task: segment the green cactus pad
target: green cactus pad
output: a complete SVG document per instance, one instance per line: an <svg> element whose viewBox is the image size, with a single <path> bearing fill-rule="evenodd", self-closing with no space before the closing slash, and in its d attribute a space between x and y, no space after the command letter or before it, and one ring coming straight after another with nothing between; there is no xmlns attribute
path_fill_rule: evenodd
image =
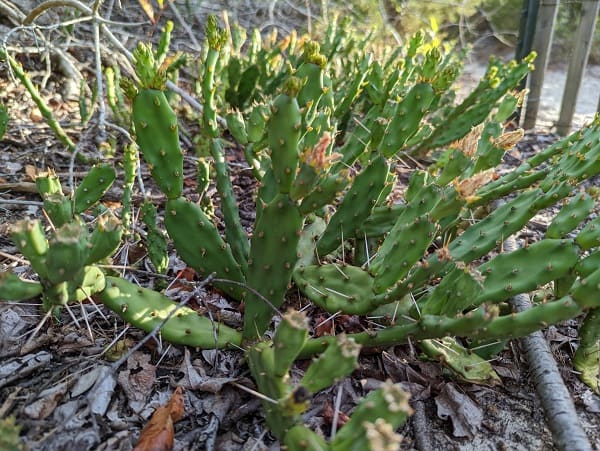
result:
<svg viewBox="0 0 600 451"><path fill-rule="evenodd" d="M73 209L76 214L80 214L95 205L112 185L116 177L115 168L109 164L100 164L91 168L88 173L81 182L75 191Z"/></svg>
<svg viewBox="0 0 600 451"><path fill-rule="evenodd" d="M511 201L504 204L495 210L488 216L469 228L449 244L450 255L456 260L463 261L467 263L484 255L499 244L497 240L503 240L519 230L533 217L536 211L530 206L543 195L542 190L537 189L524 192Z"/></svg>
<svg viewBox="0 0 600 451"><path fill-rule="evenodd" d="M380 388L369 393L354 410L348 422L339 430L331 444L332 450L344 450L348 449L357 450L377 449L372 447L369 437L375 434L366 432L374 425L379 425L379 433L386 435L392 435L408 418L412 411L409 405L409 394L403 390L399 384L394 384L389 380L381 384ZM400 442L396 442L386 449L396 449ZM381 438L383 443L393 441ZM387 427L380 427L386 423Z"/></svg>
<svg viewBox="0 0 600 451"><path fill-rule="evenodd" d="M157 220L157 209L153 204L148 201L145 201L141 208L141 218L145 225L147 230L146 240L146 248L151 262L158 273L164 273L167 269L169 261L167 246L167 242L163 231L158 227Z"/></svg>
<svg viewBox="0 0 600 451"><path fill-rule="evenodd" d="M96 266L85 266L75 278L66 282L69 301L82 301L103 290L106 285L105 274Z"/></svg>
<svg viewBox="0 0 600 451"><path fill-rule="evenodd" d="M258 104L253 106L250 112L246 126L248 140L251 142L256 143L262 140L265 130L269 113L269 108L265 105Z"/></svg>
<svg viewBox="0 0 600 451"><path fill-rule="evenodd" d="M466 169L472 164L472 159L468 156L460 149L450 148L439 157L436 163L431 169L435 170L439 168L439 173L436 178L436 183L442 186L446 184L465 173Z"/></svg>
<svg viewBox="0 0 600 451"><path fill-rule="evenodd" d="M36 188L38 192L44 199L46 195L58 193L62 195L63 193L61 184L59 179L56 175L54 171L50 170L44 173L38 174L35 178Z"/></svg>
<svg viewBox="0 0 600 451"><path fill-rule="evenodd" d="M166 229L182 259L203 277L216 273L218 278L226 279L243 284L245 280L239 265L235 260L228 245L223 241L214 225L198 205L191 203L182 198L168 200L166 205L165 222ZM216 283L215 285L237 299L242 299L244 290L240 287L232 284Z"/></svg>
<svg viewBox="0 0 600 451"><path fill-rule="evenodd" d="M582 277L586 277L600 267L600 248L591 253L580 261L575 267L575 273Z"/></svg>
<svg viewBox="0 0 600 451"><path fill-rule="evenodd" d="M265 416L270 429L276 437L282 440L288 430L301 421L300 412L286 409L284 401L292 390L290 384L282 378L275 376L274 350L269 346L269 342L259 342L258 344L248 349L246 354L249 367L253 377L257 384L259 391L278 403L263 401L262 405L265 412Z"/></svg>
<svg viewBox="0 0 600 451"><path fill-rule="evenodd" d="M461 313L468 308L474 305L475 301L481 292L483 287L478 277L473 274L465 267L457 266L446 274L440 283L434 287L430 294L423 300L419 301L421 314L442 315L452 317Z"/></svg>
<svg viewBox="0 0 600 451"><path fill-rule="evenodd" d="M179 141L177 117L171 108L163 91L142 88L133 101L133 118L136 134L136 140L144 158L149 165L153 178L168 199L174 199L180 197L183 191L183 155Z"/></svg>
<svg viewBox="0 0 600 451"><path fill-rule="evenodd" d="M44 196L43 205L44 210L55 227L60 227L73 219L73 204L71 199L60 193L51 193Z"/></svg>
<svg viewBox="0 0 600 451"><path fill-rule="evenodd" d="M336 174L334 173L327 176L319 182L315 189L303 199L299 207L300 212L304 215L314 212L328 204L332 203L336 197L346 186L349 180L347 176L343 174Z"/></svg>
<svg viewBox="0 0 600 451"><path fill-rule="evenodd" d="M302 119L299 106L295 97L291 97L286 94L281 94L273 101L272 108L272 112L267 125L269 147L271 151L271 162L275 177L281 193L289 193L293 181L295 176L299 157L299 153L298 145L300 137Z"/></svg>
<svg viewBox="0 0 600 451"><path fill-rule="evenodd" d="M308 321L305 313L292 310L284 314L281 321L278 326L273 339L273 346L275 375L282 378L287 374L302 348L308 336Z"/></svg>
<svg viewBox="0 0 600 451"><path fill-rule="evenodd" d="M123 228L120 220L109 210L104 214L98 217L98 221L89 239L89 253L84 264L89 265L98 262L112 255L121 243L121 239L123 232Z"/></svg>
<svg viewBox="0 0 600 451"><path fill-rule="evenodd" d="M366 271L356 266L329 264L321 266L314 265L298 268L294 273L294 280L305 295L320 307L331 313L341 311L346 314L365 314L373 310L377 305L373 290L374 278Z"/></svg>
<svg viewBox="0 0 600 451"><path fill-rule="evenodd" d="M380 247L378 252L371 262L369 271L375 276L374 289L376 293L381 293L405 277L412 268L425 254L428 248L436 236L437 224L431 221L428 216L424 215L407 225L401 223L400 218Z"/></svg>
<svg viewBox="0 0 600 451"><path fill-rule="evenodd" d="M48 242L45 236L43 228L39 220L20 220L11 229L11 238L17 248L30 263L34 271L43 279L47 279L47 271L46 256L48 249Z"/></svg>
<svg viewBox="0 0 600 451"><path fill-rule="evenodd" d="M577 263L579 258L577 248L571 240L545 239L541 241L509 253L499 255L477 268L485 278L483 291L476 300L476 304L487 301L498 301L510 298L516 294L531 291L539 286L550 282L567 274Z"/></svg>
<svg viewBox="0 0 600 451"><path fill-rule="evenodd" d="M389 205L376 206L361 227L361 230L358 237L375 238L381 237L388 233L396 223L399 217L408 206L405 204L395 204Z"/></svg>
<svg viewBox="0 0 600 451"><path fill-rule="evenodd" d="M497 385L501 384L501 380L489 362L483 359L475 353L468 351L462 346L453 337L444 337L438 340L422 340L419 345L427 355L431 358L441 361L459 375L461 379L469 382L478 384Z"/></svg>
<svg viewBox="0 0 600 451"><path fill-rule="evenodd" d="M487 340L517 338L522 337L539 330L550 324L556 324L560 322L574 317L581 313L581 309L571 297L565 297L558 300L535 306L522 312L515 313L495 318L483 327L478 328L471 334L480 341Z"/></svg>
<svg viewBox="0 0 600 451"><path fill-rule="evenodd" d="M581 308L596 308L600 307L600 268L597 269L574 283L572 290L572 296Z"/></svg>
<svg viewBox="0 0 600 451"><path fill-rule="evenodd" d="M315 393L334 384L341 379L351 374L357 366L357 362L361 347L352 339L347 338L345 334L336 335L336 340L330 342L325 351L309 366L299 384L311 392Z"/></svg>
<svg viewBox="0 0 600 451"><path fill-rule="evenodd" d="M393 116L385 132L384 138L381 142L380 149L383 155L389 158L401 150L408 139L417 132L420 123L423 117L427 112L435 96L432 86L428 83L419 83L414 85L402 100L398 103Z"/></svg>
<svg viewBox="0 0 600 451"><path fill-rule="evenodd" d="M246 277L249 285L255 288L277 308L282 304L290 283L292 274L297 258L297 247L303 223L303 218L300 214L296 205L286 194L279 194L270 203L263 207L261 215L256 224L250 247L250 255ZM244 337L251 337L260 336L267 328L274 313L271 307L253 293L249 293L246 302L244 322Z"/></svg>
<svg viewBox="0 0 600 451"><path fill-rule="evenodd" d="M231 248L231 252L238 263L241 266L242 272L246 272L246 264L248 259L249 249L249 245L247 236L241 224L238 203L235 195L231 178L225 157L225 151L222 146L220 140L216 138L211 138L209 147L215 164L217 190L221 199L221 209L225 223L225 233L226 239Z"/></svg>
<svg viewBox="0 0 600 451"><path fill-rule="evenodd" d="M39 296L42 292L43 288L40 282L28 281L24 280L15 274L7 271L3 272L0 272L0 300L7 301L17 301L30 299Z"/></svg>
<svg viewBox="0 0 600 451"><path fill-rule="evenodd" d="M286 432L284 440L284 444L288 451L331 451L330 447L324 439L310 429L303 425L296 425Z"/></svg>
<svg viewBox="0 0 600 451"><path fill-rule="evenodd" d="M225 116L227 127L230 133L233 137L239 144L244 145L248 144L248 137L244 120L242 113L236 110L229 113Z"/></svg>
<svg viewBox="0 0 600 451"><path fill-rule="evenodd" d="M594 200L588 194L582 193L583 194L578 194L571 199L570 202L563 206L558 214L554 218L548 227L546 233L546 237L551 238L560 238L564 237L570 232L577 227L579 223L587 217L593 208L595 204Z"/></svg>
<svg viewBox="0 0 600 451"><path fill-rule="evenodd" d="M575 239L577 244L584 250L588 250L592 248L600 246L600 215L587 224L577 235Z"/></svg>
<svg viewBox="0 0 600 451"><path fill-rule="evenodd" d="M370 214L385 185L388 172L388 165L384 157L378 157L357 175L352 185L330 220L327 228L317 243L317 251L319 256L325 256L339 247L344 240L355 237L357 232Z"/></svg>
<svg viewBox="0 0 600 451"><path fill-rule="evenodd" d="M578 333L580 341L579 345L573 359L574 368L579 372L579 378L598 394L600 393L600 309L596 308L588 312Z"/></svg>
<svg viewBox="0 0 600 451"><path fill-rule="evenodd" d="M54 284L56 284L74 279L84 267L90 250L88 241L89 235L86 227L77 221L73 221L63 225L63 226L55 231L49 242L49 247L46 256L47 260L47 279Z"/></svg>
<svg viewBox="0 0 600 451"><path fill-rule="evenodd" d="M176 308L177 304L164 295L149 289L140 287L122 278L107 276L106 281L106 288L98 294L98 299L106 306L119 315L122 319L146 332L150 332L167 317L172 310ZM168 342L207 349L222 348L229 346L239 346L241 342L241 336L236 330L213 321L207 317L202 316L196 311L184 306L178 310L164 325L160 331L162 338Z"/></svg>
<svg viewBox="0 0 600 451"><path fill-rule="evenodd" d="M323 68L315 63L303 63L298 68L294 75L303 81L303 85L298 94L298 102L301 108L309 105L318 105L320 99L324 93Z"/></svg>

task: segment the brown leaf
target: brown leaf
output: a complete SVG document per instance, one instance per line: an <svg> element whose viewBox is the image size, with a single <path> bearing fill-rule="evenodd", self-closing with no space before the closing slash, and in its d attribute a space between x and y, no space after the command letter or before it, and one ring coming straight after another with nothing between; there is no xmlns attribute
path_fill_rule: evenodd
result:
<svg viewBox="0 0 600 451"><path fill-rule="evenodd" d="M324 315L319 315L315 321L316 325L314 331L314 336L319 337L331 335L335 335L335 322L331 319L327 319L328 317Z"/></svg>
<svg viewBox="0 0 600 451"><path fill-rule="evenodd" d="M142 352L136 352L127 360L127 369L119 372L117 380L120 385L127 396L129 405L134 412L139 413L146 405L146 400L151 392L156 379L156 367L150 363L150 356Z"/></svg>
<svg viewBox="0 0 600 451"><path fill-rule="evenodd" d="M324 405L322 410L322 414L324 419L329 425L333 425L334 415L335 413L332 404L327 400ZM342 412L338 410L338 415L337 422L338 428L343 426L349 420L349 416Z"/></svg>
<svg viewBox="0 0 600 451"><path fill-rule="evenodd" d="M453 384L447 383L439 394L435 399L437 407L437 416L443 419L451 418L453 426L453 435L456 437L468 437L472 439L479 428L483 419L483 413L480 407L468 396L458 391Z"/></svg>
<svg viewBox="0 0 600 451"><path fill-rule="evenodd" d="M178 421L183 417L184 410L183 387L177 387L169 402L156 410L142 431L139 439L133 451L169 451L173 449L174 441L174 423Z"/></svg>
<svg viewBox="0 0 600 451"><path fill-rule="evenodd" d="M139 3L142 8L152 23L153 24L155 24L154 10L149 0L138 0Z"/></svg>

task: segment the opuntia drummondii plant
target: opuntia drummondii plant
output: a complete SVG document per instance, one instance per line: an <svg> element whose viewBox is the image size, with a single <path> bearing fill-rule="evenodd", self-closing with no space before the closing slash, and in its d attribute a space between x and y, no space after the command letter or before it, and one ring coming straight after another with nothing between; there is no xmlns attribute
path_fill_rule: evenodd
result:
<svg viewBox="0 0 600 451"><path fill-rule="evenodd" d="M224 228L219 229L207 208L184 197L183 157L177 117L166 96L165 41L156 54L149 45L140 44L134 53L139 82L130 92L134 133L139 148L157 186L165 194L164 226L179 256L202 276L215 275L214 286L244 305L244 324L241 332L182 309L162 327L162 337L172 342L206 348L244 345L257 388L272 401L264 403L267 420L275 435L291 449L347 449L372 437L396 440L390 434L409 414L404 397L393 384L381 387L353 416L361 427L343 429L331 444L304 428L301 417L312 395L353 371L360 346L385 346L413 340L424 342L423 351L438 356L442 345L451 346L460 360L469 358L466 349L520 336L587 311L575 364L587 382L598 389L598 319L600 272L597 265L600 241L599 220L587 221L598 201L594 191L586 192L583 182L600 173L600 120L532 156L515 169L501 176L496 170L504 154L522 137L522 130L505 131L504 124L523 97L513 90L531 67L533 55L520 62L503 63L493 59L478 86L463 100L457 103L452 85L460 71L460 59L421 32L379 61L344 26L331 28L321 44L294 36L261 44L255 34L245 55L242 51L244 34L237 29L233 49L214 17L208 21L200 84L203 112L199 118L200 140L211 153ZM167 297L119 278L106 277L106 286L96 297L132 324L149 332L176 306ZM274 315L280 315L292 284L308 300L326 312L368 316L375 320L363 333L310 338L303 313L285 313L271 341L263 339ZM255 221L249 230L242 225L227 161L224 122L243 150L257 182ZM542 240L504 254L501 243L521 230L539 212L554 205L561 207ZM516 294L533 291L542 286L553 286L553 294L526 312L513 313L505 302ZM298 383L290 383L289 371L295 359L321 354ZM424 169L414 169L405 189L397 182L397 168L419 159ZM28 257L42 277L46 262L32 251ZM3 284L19 284L29 297L39 293L10 275ZM254 74L245 88L236 73ZM452 367L465 367L465 359Z"/></svg>

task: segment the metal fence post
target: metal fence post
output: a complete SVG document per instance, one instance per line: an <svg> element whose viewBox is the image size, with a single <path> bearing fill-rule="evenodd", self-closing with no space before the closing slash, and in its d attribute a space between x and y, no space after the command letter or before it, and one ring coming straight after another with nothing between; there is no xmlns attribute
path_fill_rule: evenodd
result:
<svg viewBox="0 0 600 451"><path fill-rule="evenodd" d="M560 115L557 124L557 133L564 136L569 133L571 126L580 87L590 51L598 13L600 5L600 0L588 0L582 2L581 17L575 39L575 47L571 56L567 74L567 80L562 99Z"/></svg>
<svg viewBox="0 0 600 451"><path fill-rule="evenodd" d="M535 35L533 42L533 48L538 54L535 64L535 69L529 76L530 81L524 120L523 125L524 129L530 129L534 128L536 123L544 77L548 62L551 44L553 37L554 27L557 15L559 2L558 0L545 0L540 3Z"/></svg>

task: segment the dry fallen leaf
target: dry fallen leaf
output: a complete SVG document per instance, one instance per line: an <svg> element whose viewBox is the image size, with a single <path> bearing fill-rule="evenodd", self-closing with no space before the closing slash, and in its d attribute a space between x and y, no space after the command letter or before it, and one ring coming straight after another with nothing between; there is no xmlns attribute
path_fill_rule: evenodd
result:
<svg viewBox="0 0 600 451"><path fill-rule="evenodd" d="M441 392L435 399L437 407L437 414L439 418L444 419L450 418L453 425L453 435L456 437L467 437L472 439L479 428L483 419L483 413L480 407L468 396L458 391L453 384L449 383L444 386Z"/></svg>
<svg viewBox="0 0 600 451"><path fill-rule="evenodd" d="M158 408L151 417L148 423L141 432L140 437L133 451L169 451L173 449L174 441L174 423L178 421L183 417L184 409L183 389L180 385L176 389L168 403Z"/></svg>

